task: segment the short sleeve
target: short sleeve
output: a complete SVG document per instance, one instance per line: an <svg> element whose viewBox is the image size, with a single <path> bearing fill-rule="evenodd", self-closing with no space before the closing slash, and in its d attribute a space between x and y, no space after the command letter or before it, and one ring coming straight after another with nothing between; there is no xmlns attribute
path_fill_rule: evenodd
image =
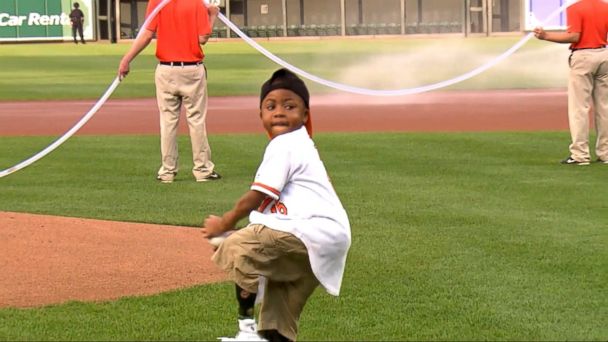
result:
<svg viewBox="0 0 608 342"><path fill-rule="evenodd" d="M158 4L158 0L149 0L148 4L145 17L146 17L146 20L154 10ZM158 15L156 15L145 28L151 31L156 32L158 24Z"/></svg>
<svg viewBox="0 0 608 342"><path fill-rule="evenodd" d="M582 31L582 19L577 7L573 6L570 6L567 10L567 32L570 33L581 33Z"/></svg>
<svg viewBox="0 0 608 342"><path fill-rule="evenodd" d="M197 24L198 26L197 28L199 36L207 35L211 33L212 32L212 28L210 26L208 10L206 6L204 5L203 1L199 1L198 5L197 10L199 14L197 17L199 19Z"/></svg>
<svg viewBox="0 0 608 342"><path fill-rule="evenodd" d="M282 148L277 144L271 144L267 148L262 162L258 169L253 183L251 186L251 190L255 190L263 193L274 199L278 199L290 176L291 170L290 154L288 150Z"/></svg>

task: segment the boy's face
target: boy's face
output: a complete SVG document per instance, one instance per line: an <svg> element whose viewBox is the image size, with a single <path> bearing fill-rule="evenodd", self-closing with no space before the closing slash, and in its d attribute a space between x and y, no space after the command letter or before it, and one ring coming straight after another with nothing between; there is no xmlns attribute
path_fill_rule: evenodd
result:
<svg viewBox="0 0 608 342"><path fill-rule="evenodd" d="M291 90L285 89L275 89L267 94L262 102L260 116L264 127L272 139L278 135L291 132L300 128L308 121L308 117L309 111L306 107L302 98Z"/></svg>

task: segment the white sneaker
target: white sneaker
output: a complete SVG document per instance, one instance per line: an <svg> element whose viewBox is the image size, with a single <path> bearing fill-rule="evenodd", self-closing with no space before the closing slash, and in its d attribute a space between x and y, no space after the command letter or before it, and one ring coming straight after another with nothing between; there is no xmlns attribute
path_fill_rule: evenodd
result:
<svg viewBox="0 0 608 342"><path fill-rule="evenodd" d="M257 335L257 325L254 319L242 319L238 320L239 326L239 331L234 338L228 337L223 337L217 338L222 342L245 341L269 341Z"/></svg>

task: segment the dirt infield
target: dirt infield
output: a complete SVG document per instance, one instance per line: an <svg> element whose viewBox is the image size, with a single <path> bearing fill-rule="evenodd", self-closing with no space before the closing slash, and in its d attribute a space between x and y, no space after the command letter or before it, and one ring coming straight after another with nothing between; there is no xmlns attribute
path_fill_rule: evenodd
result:
<svg viewBox="0 0 608 342"><path fill-rule="evenodd" d="M194 228L175 227L0 212L0 271L4 277L0 291L0 307L26 307L65 302L71 300L98 301L133 295L146 295L223 279L223 275L208 261L213 251ZM311 109L315 132L355 131L530 131L567 129L567 100L565 90L545 90L541 91L501 91L432 93L398 98L370 98L346 95L312 96ZM59 135L71 128L93 105L95 101L55 101L50 103L36 102L0 102L0 136ZM100 135L121 134L158 134L158 117L154 98L137 100L110 100L78 134ZM261 132L257 97L210 97L207 123L209 134ZM187 133L185 120L180 121L180 132Z"/></svg>
<svg viewBox="0 0 608 342"><path fill-rule="evenodd" d="M0 306L24 307L63 302L69 300L91 301L108 300L130 295L147 295L224 279L224 274L211 263L212 248L200 235L199 231L191 228L49 216L0 212L0 227L2 282L0 289Z"/></svg>
<svg viewBox="0 0 608 342"><path fill-rule="evenodd" d="M427 93L415 96L375 98L351 95L335 95L313 96L310 100L315 132L356 131L493 131L516 130L520 131L567 130L567 99L565 90L540 90L529 91L516 90L512 91L457 92ZM0 136L33 135L59 135L71 128L93 105L95 101L55 101L50 103L36 102L0 102ZM111 100L77 134L158 134L158 117L155 99ZM207 121L209 134L261 132L257 97L212 97L209 101L209 108ZM180 132L187 133L186 120L180 120Z"/></svg>

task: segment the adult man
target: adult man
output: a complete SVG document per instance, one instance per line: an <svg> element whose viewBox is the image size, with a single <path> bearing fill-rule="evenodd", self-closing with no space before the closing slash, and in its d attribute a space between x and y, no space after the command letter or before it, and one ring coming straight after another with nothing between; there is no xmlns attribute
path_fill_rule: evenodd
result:
<svg viewBox="0 0 608 342"><path fill-rule="evenodd" d="M77 33L79 34L82 44L86 43L83 36L84 13L79 8L79 3L75 2L73 5L74 9L70 12L70 18L72 26L72 32L75 45L78 43L77 37Z"/></svg>
<svg viewBox="0 0 608 342"><path fill-rule="evenodd" d="M597 139L595 148L598 162L608 164L608 49L606 49L608 29L608 0L581 0L569 6L567 10L567 20L568 28L566 32L547 32L540 28L534 29L535 35L538 39L559 43L569 43L571 52L569 60L568 110L569 124L572 142L569 147L570 155L560 163L574 165L589 165L591 160L589 149L589 111L593 106Z"/></svg>
<svg viewBox="0 0 608 342"><path fill-rule="evenodd" d="M204 55L201 48L209 39L213 25L219 11L217 6L205 7L203 0L175 0L168 3L139 35L130 49L121 60L118 71L120 77L124 77L130 72L129 64L151 41L155 33L157 39L156 56L159 61L155 74L156 94L160 117L161 157L161 165L156 178L163 183L172 183L178 171L178 157L177 136L179 119L182 103L185 108L190 132L194 166L192 172L197 182L201 182L220 179L220 175L214 171L214 165L211 160L211 152L208 142L206 130L207 95L206 70L203 64ZM150 0L147 9L147 17L154 10L161 0Z"/></svg>

